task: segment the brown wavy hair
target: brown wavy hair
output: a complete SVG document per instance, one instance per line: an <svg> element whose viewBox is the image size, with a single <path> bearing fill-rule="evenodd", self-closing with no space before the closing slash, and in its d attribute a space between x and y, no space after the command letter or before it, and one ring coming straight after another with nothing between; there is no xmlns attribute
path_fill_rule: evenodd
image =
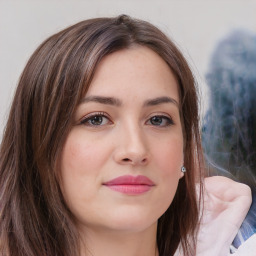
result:
<svg viewBox="0 0 256 256"><path fill-rule="evenodd" d="M2 141L0 151L0 256L79 256L79 237L71 213L65 203L59 185L58 166L60 154L67 136L71 128L73 115L80 100L86 94L98 65L103 57L113 52L136 45L148 47L164 59L176 77L179 85L184 141L184 164L188 170L184 177L180 180L175 198L166 212L159 218L157 233L157 245L161 256L169 256L174 254L180 243L186 256L195 255L196 237L199 216L198 203L196 196L196 181L200 181L200 174L202 158L198 119L198 105L196 85L190 69L184 57L171 40L157 28L149 23L144 21L133 19L125 15L112 18L99 18L86 20L65 29L49 38L40 45L30 58L22 74L15 94Z"/></svg>

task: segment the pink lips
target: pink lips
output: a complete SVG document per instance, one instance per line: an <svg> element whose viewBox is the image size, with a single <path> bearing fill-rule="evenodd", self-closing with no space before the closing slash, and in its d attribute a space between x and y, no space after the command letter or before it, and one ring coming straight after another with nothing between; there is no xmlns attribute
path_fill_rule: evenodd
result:
<svg viewBox="0 0 256 256"><path fill-rule="evenodd" d="M111 189L125 194L136 195L144 193L150 190L155 184L150 179L145 176L140 175L138 176L125 175L116 178L107 182L102 185L104 185Z"/></svg>

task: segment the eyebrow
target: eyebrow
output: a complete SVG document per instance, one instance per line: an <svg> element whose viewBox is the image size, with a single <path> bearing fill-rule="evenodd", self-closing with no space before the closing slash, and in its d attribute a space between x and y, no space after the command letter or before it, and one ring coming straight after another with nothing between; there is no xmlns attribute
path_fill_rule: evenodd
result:
<svg viewBox="0 0 256 256"><path fill-rule="evenodd" d="M117 99L117 98L101 96L90 96L83 98L80 103L94 102L103 104L117 106L121 106L122 104L121 100ZM163 96L164 97L159 97L152 99L146 100L143 105L145 107L154 106L167 103L171 103L175 105L179 108L179 105L177 101L171 97Z"/></svg>
<svg viewBox="0 0 256 256"><path fill-rule="evenodd" d="M163 97L159 97L152 99L150 99L144 102L146 103L142 104L145 106L153 106L162 104L166 103L170 103L175 104L179 109L179 105L178 102L174 99L170 97L165 96Z"/></svg>
<svg viewBox="0 0 256 256"><path fill-rule="evenodd" d="M82 99L81 103L93 102L109 105L117 106L121 106L122 104L120 100L116 98L111 97L97 96L88 96L90 97L86 97Z"/></svg>

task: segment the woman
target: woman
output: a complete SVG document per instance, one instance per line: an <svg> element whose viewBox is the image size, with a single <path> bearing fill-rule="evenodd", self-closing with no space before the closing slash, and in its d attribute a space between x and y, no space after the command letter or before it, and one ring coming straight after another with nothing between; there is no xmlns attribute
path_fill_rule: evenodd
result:
<svg viewBox="0 0 256 256"><path fill-rule="evenodd" d="M183 56L169 39L156 28L147 22L134 20L124 15L116 18L103 18L87 20L70 27L50 37L37 49L28 62L20 79L1 146L1 255L113 255L162 255L173 255L179 246L182 255L195 255L198 244L201 255L206 255L204 249L200 250L200 241L196 243L199 224L199 209L196 188L201 199L202 154L198 124L197 95L193 76ZM249 206L247 202L244 207L246 212Z"/></svg>

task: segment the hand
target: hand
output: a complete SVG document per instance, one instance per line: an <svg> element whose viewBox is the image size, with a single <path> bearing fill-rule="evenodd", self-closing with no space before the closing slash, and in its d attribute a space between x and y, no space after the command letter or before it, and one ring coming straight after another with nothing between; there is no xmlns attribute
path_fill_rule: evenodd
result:
<svg viewBox="0 0 256 256"><path fill-rule="evenodd" d="M205 178L205 184L203 213L198 235L197 248L197 256L225 256L230 255L229 248L241 225L250 207L252 198L251 197L251 191L248 186L234 181L225 177L217 176L213 177Z"/></svg>

